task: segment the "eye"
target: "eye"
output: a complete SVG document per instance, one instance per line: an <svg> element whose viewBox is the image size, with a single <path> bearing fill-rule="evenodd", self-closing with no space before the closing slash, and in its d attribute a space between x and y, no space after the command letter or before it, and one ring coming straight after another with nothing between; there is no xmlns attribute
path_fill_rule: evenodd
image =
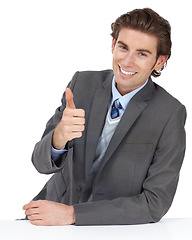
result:
<svg viewBox="0 0 192 240"><path fill-rule="evenodd" d="M122 45L122 47L120 44L119 49L125 51L128 49L126 47Z"/></svg>
<svg viewBox="0 0 192 240"><path fill-rule="evenodd" d="M145 53L141 52L139 52L139 55L142 57L147 57L147 55Z"/></svg>

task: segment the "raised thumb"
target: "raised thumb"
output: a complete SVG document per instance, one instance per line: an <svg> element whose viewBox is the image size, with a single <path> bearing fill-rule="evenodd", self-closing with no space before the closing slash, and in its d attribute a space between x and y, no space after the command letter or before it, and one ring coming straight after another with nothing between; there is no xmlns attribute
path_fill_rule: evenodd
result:
<svg viewBox="0 0 192 240"><path fill-rule="evenodd" d="M73 100L73 94L70 88L66 88L65 92L66 102L66 107L71 109L75 109L76 108Z"/></svg>

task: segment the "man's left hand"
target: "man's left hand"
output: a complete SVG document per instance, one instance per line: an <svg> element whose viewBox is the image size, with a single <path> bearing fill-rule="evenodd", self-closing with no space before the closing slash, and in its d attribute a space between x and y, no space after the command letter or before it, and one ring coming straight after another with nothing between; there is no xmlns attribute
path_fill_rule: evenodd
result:
<svg viewBox="0 0 192 240"><path fill-rule="evenodd" d="M55 226L57 226L75 224L75 214L74 207L59 203L45 200L39 200L37 201L32 201L27 204L23 206L23 210L25 210L25 213L33 225Z"/></svg>

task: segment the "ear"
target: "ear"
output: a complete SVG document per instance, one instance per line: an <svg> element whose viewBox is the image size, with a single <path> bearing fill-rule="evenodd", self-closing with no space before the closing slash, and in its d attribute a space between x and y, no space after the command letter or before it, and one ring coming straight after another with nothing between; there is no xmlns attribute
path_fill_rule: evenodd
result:
<svg viewBox="0 0 192 240"><path fill-rule="evenodd" d="M116 42L116 41L113 37L112 42L112 54L113 54Z"/></svg>
<svg viewBox="0 0 192 240"><path fill-rule="evenodd" d="M168 58L168 56L164 55L160 55L154 67L154 70L158 71L161 70L161 69L165 64Z"/></svg>

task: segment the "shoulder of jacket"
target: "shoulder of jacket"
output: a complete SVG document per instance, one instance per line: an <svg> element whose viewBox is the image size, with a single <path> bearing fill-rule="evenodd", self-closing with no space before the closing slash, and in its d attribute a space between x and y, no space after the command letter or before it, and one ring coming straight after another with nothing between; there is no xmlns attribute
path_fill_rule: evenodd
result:
<svg viewBox="0 0 192 240"><path fill-rule="evenodd" d="M79 77L90 76L94 76L92 77L97 76L108 76L109 74L113 74L113 70L109 69L105 70L97 71L92 70L84 71L79 71L76 73L78 76Z"/></svg>
<svg viewBox="0 0 192 240"><path fill-rule="evenodd" d="M179 107L184 104L181 103L181 102L166 90L162 87L156 83L154 83L155 91L155 93L158 99L162 101L160 102L164 102L167 106L168 108L168 105L175 106L175 107Z"/></svg>

